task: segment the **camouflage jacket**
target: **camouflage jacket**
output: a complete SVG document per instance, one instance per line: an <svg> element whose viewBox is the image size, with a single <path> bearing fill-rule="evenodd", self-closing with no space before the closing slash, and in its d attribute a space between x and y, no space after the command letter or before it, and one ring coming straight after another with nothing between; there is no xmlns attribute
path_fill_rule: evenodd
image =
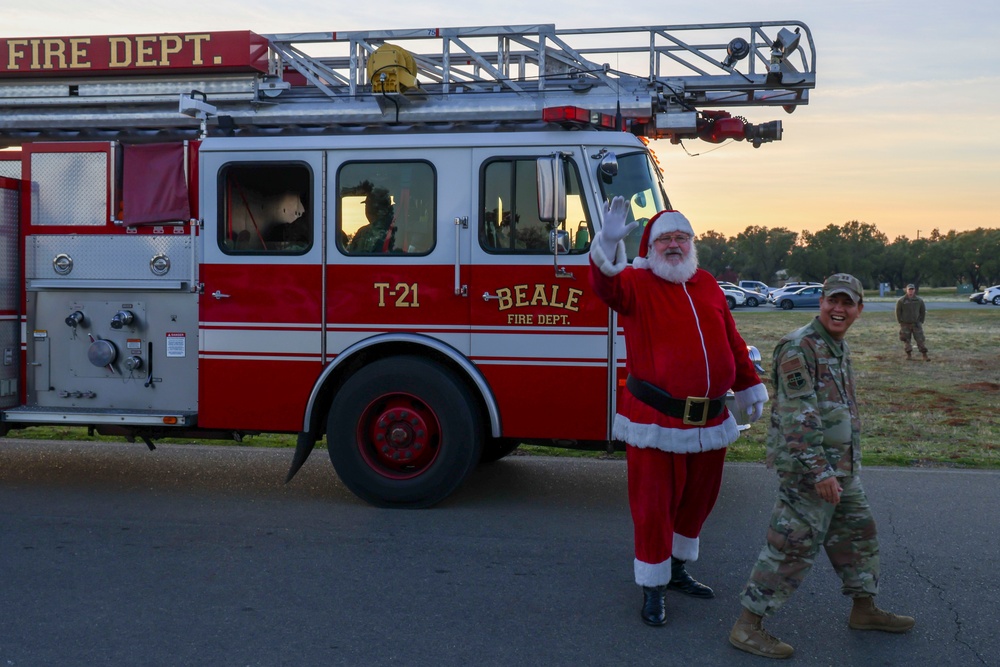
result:
<svg viewBox="0 0 1000 667"><path fill-rule="evenodd" d="M394 250L395 234L395 227L391 228L391 234L386 227L377 227L369 223L359 229L349 243L348 250L353 253L377 253L390 252Z"/></svg>
<svg viewBox="0 0 1000 667"><path fill-rule="evenodd" d="M925 305L923 300L915 295L912 299L904 295L897 301L895 310L897 322L903 324L923 323L925 319Z"/></svg>
<svg viewBox="0 0 1000 667"><path fill-rule="evenodd" d="M772 381L774 392L767 448L767 463L780 471L799 474L815 483L831 476L848 476L860 471L860 418L855 397L855 388L848 347L845 341L836 342L817 319L786 336L775 347L772 369Z"/></svg>

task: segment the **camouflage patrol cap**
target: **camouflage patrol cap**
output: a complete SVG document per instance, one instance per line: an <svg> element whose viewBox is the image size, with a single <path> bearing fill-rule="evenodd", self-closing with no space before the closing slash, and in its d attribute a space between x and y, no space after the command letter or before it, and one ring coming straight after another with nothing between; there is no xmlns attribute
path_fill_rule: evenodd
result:
<svg viewBox="0 0 1000 667"><path fill-rule="evenodd" d="M852 275L845 273L838 273L828 277L823 286L823 297L829 297L839 293L844 293L851 297L855 303L861 303L863 300L863 287L860 281Z"/></svg>
<svg viewBox="0 0 1000 667"><path fill-rule="evenodd" d="M907 291L908 290L911 289L915 289L915 285L911 283L906 286Z"/></svg>

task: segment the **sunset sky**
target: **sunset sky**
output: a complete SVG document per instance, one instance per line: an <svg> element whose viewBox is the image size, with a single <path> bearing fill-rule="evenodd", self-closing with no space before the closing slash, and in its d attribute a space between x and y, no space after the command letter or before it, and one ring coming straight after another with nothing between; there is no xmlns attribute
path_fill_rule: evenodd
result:
<svg viewBox="0 0 1000 667"><path fill-rule="evenodd" d="M555 23L557 28L577 28L767 20L803 20L810 28L817 46L817 83L809 104L788 115L778 107L736 110L754 123L782 119L784 140L755 149L744 142L717 145L691 140L683 147L657 141L652 145L664 167L673 204L690 218L698 232L713 230L731 237L751 225L812 231L853 220L874 225L891 239L925 237L933 231L1000 228L1000 56L1000 4L992 0L844 0L828 2L721 0L705 3L634 0L619 15L607 12L614 3L510 0L482 9L483 4L445 1L358 3L244 0L147 2L38 0L5 7L0 37L249 29L259 33L395 29L485 25Z"/></svg>

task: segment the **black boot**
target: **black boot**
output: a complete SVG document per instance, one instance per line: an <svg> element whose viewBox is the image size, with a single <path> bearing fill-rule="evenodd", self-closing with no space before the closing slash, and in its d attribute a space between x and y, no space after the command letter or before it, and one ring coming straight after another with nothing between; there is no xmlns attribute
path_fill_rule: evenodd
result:
<svg viewBox="0 0 1000 667"><path fill-rule="evenodd" d="M692 578L685 568L685 561L673 557L671 562L672 574L671 579L667 586L668 589L680 592L698 598L714 598L714 593L711 588L700 583Z"/></svg>
<svg viewBox="0 0 1000 667"><path fill-rule="evenodd" d="M654 626L662 626L666 624L665 603L665 596L666 586L661 586L649 587L643 586L644 601L641 613L642 619L647 625Z"/></svg>

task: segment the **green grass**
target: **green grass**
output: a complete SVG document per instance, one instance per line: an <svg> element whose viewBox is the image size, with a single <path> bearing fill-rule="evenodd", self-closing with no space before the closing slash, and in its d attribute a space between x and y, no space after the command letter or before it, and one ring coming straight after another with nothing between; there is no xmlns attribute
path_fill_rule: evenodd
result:
<svg viewBox="0 0 1000 667"><path fill-rule="evenodd" d="M863 421L862 445L865 465L974 467L979 468L1000 468L1000 308L986 307L973 310L929 310L925 329L932 362L905 361L893 313L864 313L848 333L857 380L858 399ZM770 363L770 354L780 337L810 320L817 311L757 312L736 309L734 316L745 340L761 349L766 368ZM729 450L729 461L763 462L765 445L765 419L752 426ZM37 427L11 432L10 437L56 440L96 440L121 441L121 438L89 436L84 428ZM523 445L517 452L522 455L543 455L605 457L605 453ZM296 436L264 434L243 439L243 445L270 447L294 447ZM193 443L192 439L165 439L156 442ZM954 296L954 290L943 290L939 298Z"/></svg>
<svg viewBox="0 0 1000 667"><path fill-rule="evenodd" d="M905 360L893 313L864 313L848 333L857 383L857 396L863 422L862 439L864 465L925 465L1000 468L1000 309L985 307L981 310L930 310L925 326L931 362ZM759 347L768 366L771 350L783 334L804 323L816 313L735 313L743 338ZM730 450L730 460L762 461L766 429L756 424Z"/></svg>

